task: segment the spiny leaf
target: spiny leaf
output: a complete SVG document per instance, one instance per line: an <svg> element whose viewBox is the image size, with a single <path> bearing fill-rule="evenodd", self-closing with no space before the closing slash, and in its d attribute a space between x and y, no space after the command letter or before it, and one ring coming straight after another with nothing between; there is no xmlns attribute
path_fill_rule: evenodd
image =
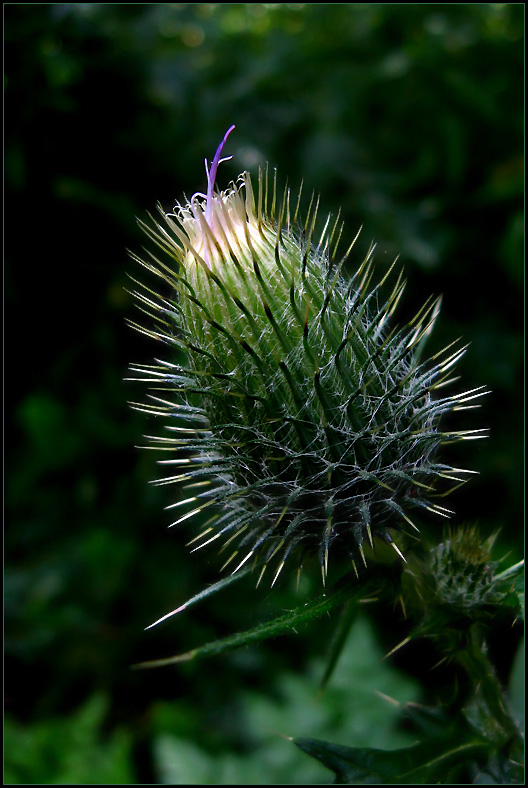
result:
<svg viewBox="0 0 528 788"><path fill-rule="evenodd" d="M430 784L450 782L449 777L453 777L457 771L478 758L482 758L486 752L486 745L478 741L459 742L439 740L414 745L410 747L394 751L388 751L376 749L347 747L316 739L300 738L294 740L296 746L319 761L336 774L336 783L345 784Z"/></svg>
<svg viewBox="0 0 528 788"><path fill-rule="evenodd" d="M242 578L252 570L249 567L234 574L222 579L216 583L200 592L172 611L162 617L146 628L146 630L150 629L175 615L186 610L191 606L226 587Z"/></svg>
<svg viewBox="0 0 528 788"><path fill-rule="evenodd" d="M135 669L161 667L218 655L234 649L294 631L296 627L306 623L327 613L346 602L358 604L367 598L373 592L375 587L373 581L369 584L359 587L348 578L338 583L333 589L311 601L283 615L244 632L235 634L221 640L211 642L185 653L163 659L140 663L134 666ZM199 600L195 597L191 602Z"/></svg>

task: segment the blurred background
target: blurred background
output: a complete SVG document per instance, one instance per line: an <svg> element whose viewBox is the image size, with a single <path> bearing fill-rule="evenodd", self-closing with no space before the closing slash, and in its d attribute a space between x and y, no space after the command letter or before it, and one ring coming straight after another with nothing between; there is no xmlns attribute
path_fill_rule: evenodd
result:
<svg viewBox="0 0 528 788"><path fill-rule="evenodd" d="M356 260L375 239L380 271L399 254L409 282L400 315L412 314L430 294L444 293L443 313L431 342L431 353L460 336L472 344L459 369L465 390L484 384L492 390L480 410L469 411L462 427L490 427L490 439L451 447L450 460L482 473L453 496L457 523L478 521L484 536L500 529L495 556L513 564L522 555L522 431L524 12L523 4L7 4L5 8L5 267L7 428L5 618L5 783L97 784L258 784L331 782L333 776L283 737L320 737L355 746L396 747L411 741L397 723L397 710L376 694L377 690L400 700L425 700L448 680L441 670L430 674L436 656L419 647L382 664L378 660L402 638L399 617L379 611L358 620L331 687L321 696L318 683L333 621L322 621L292 636L206 662L148 672L132 672L131 663L185 651L209 640L241 630L296 606L318 589L319 578L308 579L297 595L289 580L271 593L248 579L150 632L143 628L219 577L215 552L188 554L189 531L166 531L173 490L148 484L159 475L152 453L135 449L155 426L126 405L146 393L139 383L124 383L130 361L148 363L160 349L124 324L136 312L126 291L128 273L139 274L126 249L140 253L144 240L135 219L205 188L203 157L211 158L227 127L236 124L218 181L224 186L242 170L268 161L290 185L321 193L322 214L342 208L346 246L363 224ZM490 648L505 681L520 632L507 620L490 632Z"/></svg>

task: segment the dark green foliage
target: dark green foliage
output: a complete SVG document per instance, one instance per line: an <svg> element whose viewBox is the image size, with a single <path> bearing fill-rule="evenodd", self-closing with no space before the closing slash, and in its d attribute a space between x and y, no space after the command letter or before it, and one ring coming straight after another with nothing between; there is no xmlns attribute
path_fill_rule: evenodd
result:
<svg viewBox="0 0 528 788"><path fill-rule="evenodd" d="M339 784L433 784L459 781L460 771L467 778L463 768L467 763L485 752L485 744L475 742L461 745L459 739L449 742L419 744L398 751L386 751L362 748L350 748L312 739L297 739L295 744L309 755L319 760L336 774L335 782Z"/></svg>
<svg viewBox="0 0 528 788"><path fill-rule="evenodd" d="M94 695L70 717L58 717L39 722L30 729L7 719L4 732L4 784L56 784L73 785L92 784L97 785L132 784L134 773L131 755L132 743L131 732L116 728L109 736L101 736L101 727L108 710L108 703L102 695Z"/></svg>
<svg viewBox="0 0 528 788"><path fill-rule="evenodd" d="M412 746L392 751L370 748L345 747L325 741L304 738L295 740L296 745L335 773L335 784L445 784L486 783L511 784L523 784L522 747L517 743L515 749L503 741L490 756L490 743L482 732L467 722L468 710L461 714L454 713L453 709L408 704L400 711L418 740Z"/></svg>

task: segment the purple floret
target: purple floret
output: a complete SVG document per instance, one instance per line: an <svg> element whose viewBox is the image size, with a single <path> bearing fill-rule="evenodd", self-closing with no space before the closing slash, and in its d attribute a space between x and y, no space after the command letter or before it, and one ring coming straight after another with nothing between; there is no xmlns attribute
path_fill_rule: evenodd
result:
<svg viewBox="0 0 528 788"><path fill-rule="evenodd" d="M207 197L205 213L205 218L208 224L211 225L211 211L214 188L218 166L221 162L226 161L232 158L232 156L221 158L221 154L228 137L235 127L235 125L232 125L225 134L222 141L219 146L212 161L211 167L209 170L207 158L205 161L205 166L207 177L208 186L207 187Z"/></svg>

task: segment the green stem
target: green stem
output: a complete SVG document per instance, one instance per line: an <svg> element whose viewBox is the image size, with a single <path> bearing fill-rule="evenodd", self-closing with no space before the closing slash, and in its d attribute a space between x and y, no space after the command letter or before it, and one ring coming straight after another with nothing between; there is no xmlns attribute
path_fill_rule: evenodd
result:
<svg viewBox="0 0 528 788"><path fill-rule="evenodd" d="M466 672L474 688L474 697L483 726L483 734L500 747L512 741L519 743L522 741L521 733L511 713L507 699L488 656L485 642L479 626L475 624L470 628L467 647L457 653L457 660Z"/></svg>

